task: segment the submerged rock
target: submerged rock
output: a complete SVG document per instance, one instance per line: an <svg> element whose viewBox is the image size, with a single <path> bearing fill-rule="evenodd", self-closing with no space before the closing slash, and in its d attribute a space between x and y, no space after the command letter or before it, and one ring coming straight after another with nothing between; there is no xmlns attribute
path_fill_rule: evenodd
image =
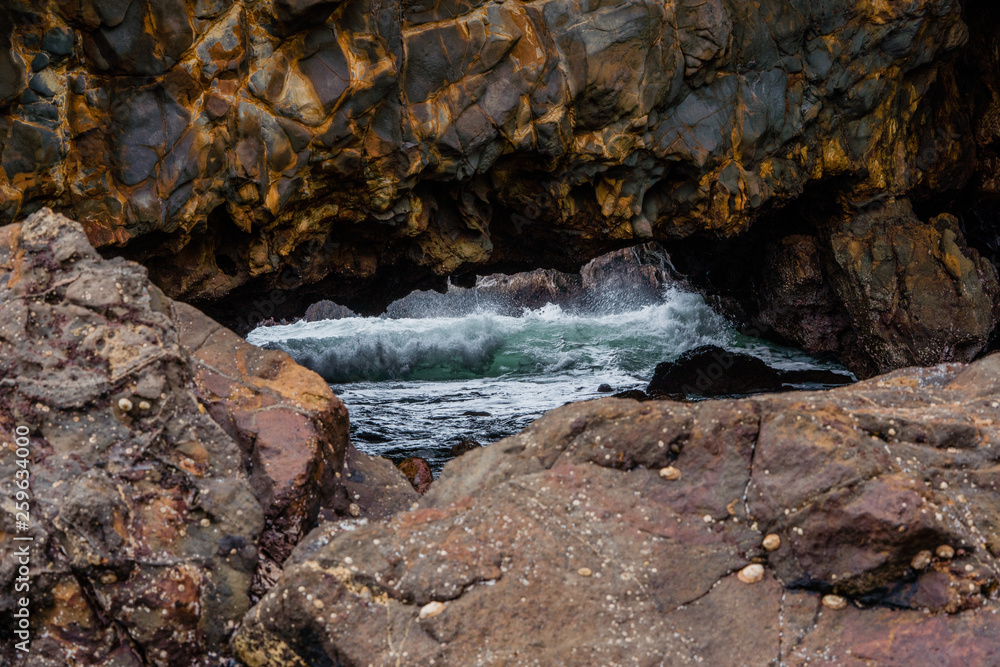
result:
<svg viewBox="0 0 1000 667"><path fill-rule="evenodd" d="M520 434L452 461L413 510L344 533L322 526L299 545L287 564L286 575L247 615L233 641L239 656L252 667L280 658L290 664L341 663L439 665L522 663L577 665L649 664L804 665L835 656L837 664L923 665L947 646L948 660L987 664L1000 652L1000 606L992 596L1000 569L1000 505L995 470L1000 462L1000 354L977 362L904 370L844 388L687 404L606 399L574 404L550 412ZM934 556L919 573L911 568L915 557L949 544L955 557ZM677 480L660 476L668 465L684 472Z"/></svg>

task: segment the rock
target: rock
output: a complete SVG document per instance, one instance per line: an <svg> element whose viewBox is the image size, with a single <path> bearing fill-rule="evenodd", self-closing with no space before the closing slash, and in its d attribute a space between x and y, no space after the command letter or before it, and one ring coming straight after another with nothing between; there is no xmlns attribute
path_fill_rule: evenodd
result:
<svg viewBox="0 0 1000 667"><path fill-rule="evenodd" d="M304 534L314 527L317 515L323 508L338 508L342 514L348 510L344 489L334 476L342 469L349 436L347 409L321 377L294 362L285 352L255 348L193 307L174 302L172 317L177 325L180 341L191 357L198 398L211 416L239 446L252 489L265 509L266 526L260 540L260 568L253 592L256 596L267 590L273 578L264 573L275 572Z"/></svg>
<svg viewBox="0 0 1000 667"><path fill-rule="evenodd" d="M908 365L929 365L949 361L970 361L985 348L992 331L1000 319L1000 285L995 268L966 245L956 218L945 213L926 224L916 218L908 201L896 201L857 216L844 228L830 232L830 282L851 322L859 348L845 357L864 377Z"/></svg>
<svg viewBox="0 0 1000 667"><path fill-rule="evenodd" d="M418 494L424 494L430 487L433 481L433 475L429 464L425 459L418 457L410 457L398 462L397 467L409 481Z"/></svg>
<svg viewBox="0 0 1000 667"><path fill-rule="evenodd" d="M997 583L1000 513L995 474L1000 432L994 423L1000 391L1000 354L967 365L949 364L901 371L833 390L689 403L597 400L567 405L543 416L522 433L453 460L413 510L336 535L321 527L295 549L282 580L247 614L233 641L238 654L249 666L267 664L268 659L392 664L405 653L411 664L465 665L477 660L517 663L525 654L541 664L704 664L727 665L811 664L822 656L851 665L859 657L888 665L922 664L954 643L963 659L987 662L1000 652L999 606L989 593ZM915 555L943 544L956 545L955 560L934 560L915 580L910 566ZM447 608L434 618L419 618L424 605L444 600ZM685 470L681 481L666 481L657 472L669 464ZM740 582L737 573L751 565L761 579L751 587ZM762 539L772 533L783 536L780 549L767 552Z"/></svg>
<svg viewBox="0 0 1000 667"><path fill-rule="evenodd" d="M762 324L783 338L814 354L837 353L853 344L856 348L856 336L852 336L850 321L833 292L824 268L819 241L814 235L794 234L768 244L762 268L759 273L761 286L754 296L757 316Z"/></svg>
<svg viewBox="0 0 1000 667"><path fill-rule="evenodd" d="M652 379L645 392L653 397L709 397L743 395L788 389L794 384L817 384L834 385L849 384L854 380L848 375L822 370L784 371L773 369L760 359L749 355L730 352L720 347L708 345L684 353L672 362L664 362L657 365Z"/></svg>
<svg viewBox="0 0 1000 667"><path fill-rule="evenodd" d="M466 438L457 443L453 444L450 451L452 457L457 457L467 452L475 450L483 446L477 441L470 438Z"/></svg>
<svg viewBox="0 0 1000 667"><path fill-rule="evenodd" d="M28 580L31 587L32 653L42 664L71 664L83 650L94 661L157 665L218 665L228 653L228 638L237 620L280 574L280 565L299 539L322 519L351 517L352 498L359 517L383 518L409 505L418 495L388 461L368 464L344 457L349 451L346 409L320 377L294 364L285 353L256 349L190 306L173 302L149 282L144 268L122 259L103 260L91 247L80 225L44 209L20 224L0 228L0 426L4 444L25 433L30 446L32 552ZM13 587L16 541L0 543L0 584ZM18 534L13 513L0 514L0 533ZM0 460L0 471L13 480L19 467L12 456ZM0 663L15 661L13 642L0 644ZM12 613L16 599L0 596L0 614ZM371 472L363 478L351 466Z"/></svg>
<svg viewBox="0 0 1000 667"><path fill-rule="evenodd" d="M759 359L748 355L730 352L715 346L703 346L684 353L675 361L657 364L653 377L646 389L646 393L652 396L718 396L759 393L781 389L781 374Z"/></svg>
<svg viewBox="0 0 1000 667"><path fill-rule="evenodd" d="M632 400L643 401L651 399L644 391L636 389L628 390L614 394L613 395L614 398L628 399Z"/></svg>
<svg viewBox="0 0 1000 667"><path fill-rule="evenodd" d="M223 0L77 3L17 0L0 25L0 154L0 222L12 221L46 204L81 220L94 244L144 262L169 296L199 302L241 333L262 319L288 317L323 297L369 315L413 289L443 289L448 278L539 268L575 273L590 258L631 245L691 238L732 240L793 203L870 202L879 195L940 202L972 181L993 181L992 175L993 21L979 20L989 10L946 0L913 0L904 11L894 4L831 0L818 4L742 0L553 7L543 12L521 0L460 3L441 7L365 0L278 0L260 5ZM73 88L34 85L56 94L45 102L23 97L28 63L44 50L53 61L42 69ZM662 266L632 265L634 292L655 293ZM969 80L978 92L971 105L962 86ZM593 265L586 275L603 273L607 265ZM842 233L850 225L832 215Z"/></svg>
<svg viewBox="0 0 1000 667"><path fill-rule="evenodd" d="M313 304L306 310L304 319L310 322L324 320L334 320L353 317L357 316L352 310L328 300L323 300Z"/></svg>
<svg viewBox="0 0 1000 667"><path fill-rule="evenodd" d="M365 518L375 520L387 518L400 511L407 509L419 499L419 495L410 482L392 462L384 458L370 456L358 450L352 445L348 444L342 472L341 482L347 494L347 498L358 507L357 518ZM324 509L321 514L321 519L332 520L342 517L343 513Z"/></svg>
<svg viewBox="0 0 1000 667"><path fill-rule="evenodd" d="M210 665L210 654L224 653L231 629L250 605L251 580L257 568L264 513L243 470L240 448L200 407L191 364L173 320L170 302L148 281L145 269L121 259L104 260L92 249L80 225L44 209L19 224L0 228L0 440L13 446L19 435L31 454L27 466L18 466L13 453L0 459L0 472L10 481L23 468L32 482L28 528L16 526L13 511L0 514L0 532L33 538L29 544L6 539L0 545L0 586L13 592L18 546L26 545L31 555L25 582L30 586L31 656L39 664L72 664L82 653L92 662L159 665ZM15 649L10 634L0 648L0 662L15 664ZM0 595L0 613L12 614L17 597ZM143 398L153 409L135 410Z"/></svg>
<svg viewBox="0 0 1000 667"><path fill-rule="evenodd" d="M605 383L602 383L597 390L600 393L610 393L614 392L614 388L610 385Z"/></svg>

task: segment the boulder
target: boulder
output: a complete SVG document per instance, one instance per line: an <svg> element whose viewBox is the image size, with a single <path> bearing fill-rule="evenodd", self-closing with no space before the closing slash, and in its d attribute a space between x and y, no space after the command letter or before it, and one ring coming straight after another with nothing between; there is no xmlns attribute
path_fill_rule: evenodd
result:
<svg viewBox="0 0 1000 667"><path fill-rule="evenodd" d="M257 596L267 589L292 548L315 524L320 508L337 508L345 514L344 489L335 476L341 472L349 439L348 411L321 377L296 363L284 352L257 348L187 304L173 302L172 313L182 345L190 354L197 395L211 416L239 446L253 492L265 509L265 528L260 540L260 566L253 593Z"/></svg>
<svg viewBox="0 0 1000 667"><path fill-rule="evenodd" d="M176 327L170 300L148 282L144 268L122 259L104 260L92 249L80 225L45 209L20 224L0 228L0 418L0 435L5 451L0 467L4 480L25 479L31 484L24 518L16 522L13 504L0 515L0 587L0 612L11 628L21 597L14 594L15 578L30 587L22 592L30 604L32 665L62 665L75 663L145 665L215 665L233 628L250 604L251 582L257 568L265 513L244 470L240 447L207 413L195 388L193 368ZM0 650L0 662L15 664L15 637L8 633ZM28 550L27 562L16 555L22 547ZM12 485L4 503L14 502Z"/></svg>
<svg viewBox="0 0 1000 667"><path fill-rule="evenodd" d="M19 524L12 504L0 519L0 585L13 592L16 578L30 587L31 664L218 665L228 653L228 637L241 616L281 573L280 565L299 539L321 520L364 515L381 518L408 506L418 495L389 462L370 463L349 459L347 411L320 377L296 364L284 353L257 349L191 307L172 301L149 282L144 268L123 259L103 260L91 247L80 225L45 209L20 224L0 228L0 439L10 455L0 459L0 470L7 480L28 479L29 517ZM12 624L20 596L0 595L0 616ZM0 647L0 663L14 665L17 637L9 633ZM28 547L30 564L20 571L18 548Z"/></svg>
<svg viewBox="0 0 1000 667"><path fill-rule="evenodd" d="M678 398L693 397L714 397L752 394L792 389L796 385L810 384L833 385L848 384L854 380L849 375L823 370L801 370L793 371L773 369L760 359L746 354L731 352L713 345L706 345L684 352L675 361L658 363L646 391L649 396Z"/></svg>
<svg viewBox="0 0 1000 667"><path fill-rule="evenodd" d="M955 215L942 214L925 223L917 218L907 200L882 204L853 218L846 227L827 230L829 249L826 257L831 286L848 317L857 340L856 348L845 350L844 358L864 377L909 365L929 365L949 361L970 361L983 351L1000 318L1000 285L995 267L967 245Z"/></svg>
<svg viewBox="0 0 1000 667"><path fill-rule="evenodd" d="M323 300L310 305L306 311L304 319L309 322L324 320L334 320L346 318L355 317L356 313L350 309L328 300Z"/></svg>
<svg viewBox="0 0 1000 667"><path fill-rule="evenodd" d="M550 412L517 435L454 460L412 510L347 531L321 526L295 549L282 580L247 614L234 638L234 648L247 665L284 664L466 665L524 663L573 665L622 664L802 665L815 663L900 665L991 663L1000 653L1000 606L992 593L998 584L1000 517L996 472L1000 442L1000 354L976 362L909 369L837 389L685 404L607 399L572 404Z"/></svg>

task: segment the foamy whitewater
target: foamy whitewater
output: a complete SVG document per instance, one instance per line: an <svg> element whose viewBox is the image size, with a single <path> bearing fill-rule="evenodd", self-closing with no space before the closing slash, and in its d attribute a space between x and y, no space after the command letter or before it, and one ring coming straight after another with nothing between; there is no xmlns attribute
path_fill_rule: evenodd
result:
<svg viewBox="0 0 1000 667"><path fill-rule="evenodd" d="M645 388L657 363L671 360L688 350L708 343L758 356L778 369L840 368L810 357L802 352L739 335L699 295L671 287L664 291L661 302L621 312L573 313L551 304L538 310L526 310L518 317L495 314L485 307L461 317L353 318L257 328L246 339L257 346L287 351L298 362L322 375L349 407L353 443L367 453L392 457L421 456L429 460L437 472L447 459L452 445L468 437L485 444L515 433L547 411L569 402L599 397L598 386L606 383L618 391Z"/></svg>

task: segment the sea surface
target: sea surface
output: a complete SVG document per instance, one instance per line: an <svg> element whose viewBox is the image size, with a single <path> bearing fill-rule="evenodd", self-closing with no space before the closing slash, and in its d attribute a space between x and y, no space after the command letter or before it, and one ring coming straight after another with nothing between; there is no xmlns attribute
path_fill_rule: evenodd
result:
<svg viewBox="0 0 1000 667"><path fill-rule="evenodd" d="M300 363L322 375L349 408L353 444L366 453L397 459L418 455L428 460L436 474L449 458L452 445L469 437L485 445L518 432L545 412L569 402L601 397L598 387L605 383L617 391L645 388L658 362L671 360L688 350L708 343L759 357L775 368L844 370L839 365L810 357L803 352L740 335L697 294L671 285L652 303L635 304L611 294L588 312L551 304L513 316L481 304L459 314L401 318L361 317L257 328L246 339L261 347L284 350Z"/></svg>

